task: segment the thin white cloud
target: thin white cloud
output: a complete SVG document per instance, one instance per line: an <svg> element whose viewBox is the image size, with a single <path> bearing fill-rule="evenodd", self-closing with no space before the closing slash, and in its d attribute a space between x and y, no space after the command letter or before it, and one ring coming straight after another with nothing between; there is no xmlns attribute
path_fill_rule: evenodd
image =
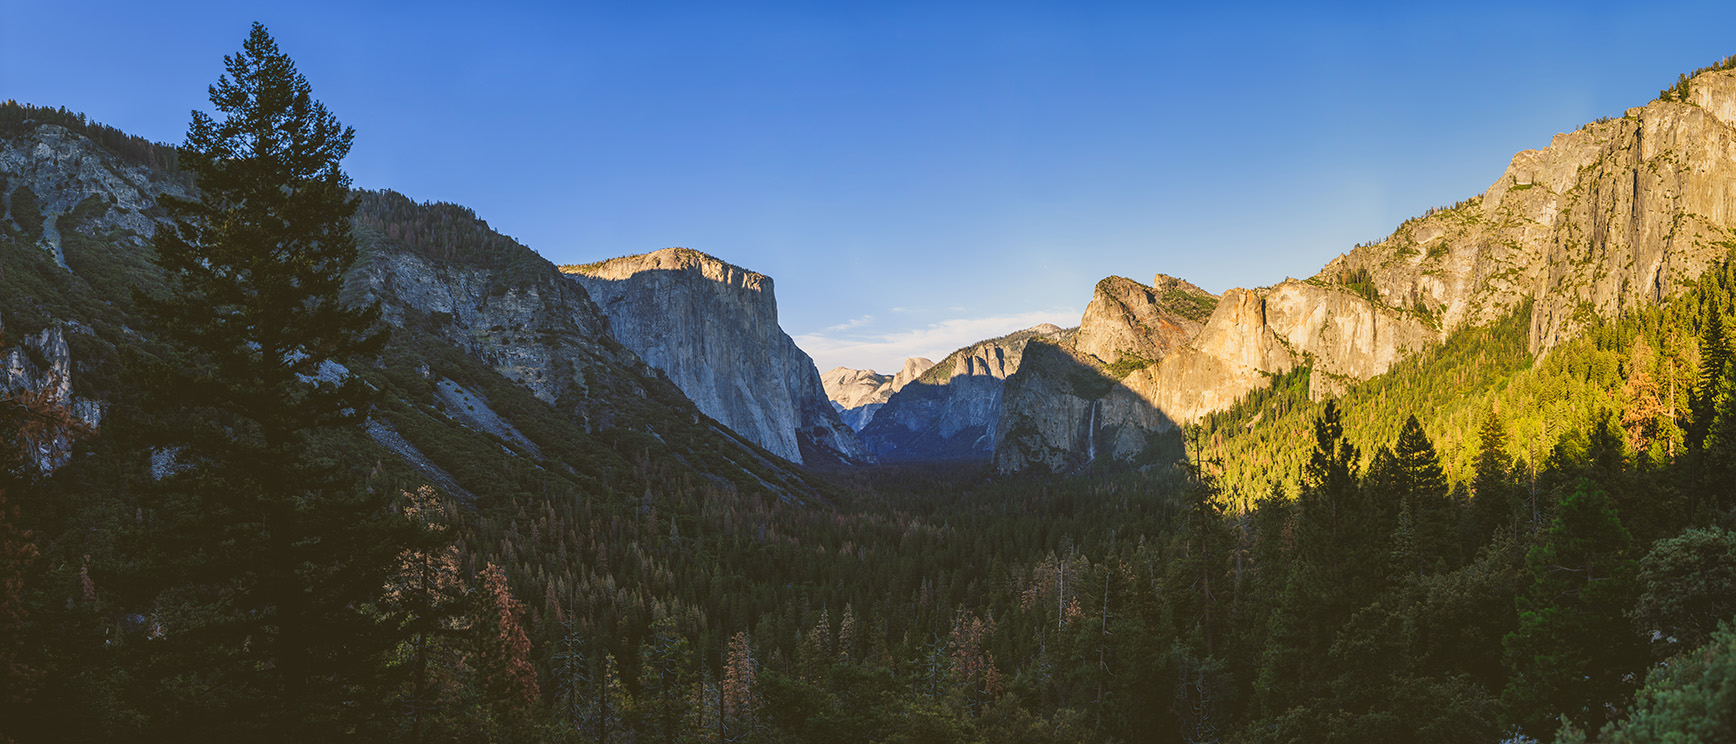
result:
<svg viewBox="0 0 1736 744"><path fill-rule="evenodd" d="M1060 308L1007 315L970 318L951 318L920 327L874 333L851 333L853 321L795 337L796 344L813 357L820 371L840 366L889 373L899 370L907 357L925 357L937 362L953 351L978 341L996 337L1044 323L1052 323L1065 327L1077 324L1083 309Z"/></svg>
<svg viewBox="0 0 1736 744"><path fill-rule="evenodd" d="M870 324L874 319L873 315L869 314L858 317L836 325L830 326L822 330L820 333L837 333Z"/></svg>

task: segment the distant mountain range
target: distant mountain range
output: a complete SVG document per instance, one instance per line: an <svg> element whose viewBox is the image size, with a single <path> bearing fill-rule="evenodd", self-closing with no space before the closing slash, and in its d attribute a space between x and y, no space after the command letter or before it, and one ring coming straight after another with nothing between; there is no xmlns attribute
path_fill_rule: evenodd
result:
<svg viewBox="0 0 1736 744"><path fill-rule="evenodd" d="M914 358L895 374L837 368L822 374L779 326L771 279L696 251L676 249L558 269L457 205L415 203L393 192L363 192L355 227L365 254L350 278L354 300L380 299L400 339L377 369L396 398L375 418L376 441L456 491L476 489L432 440L461 432L499 443L499 457L559 461L573 436L613 452L655 450L708 478L743 488L798 495L818 488L795 464L859 465L873 462L980 461L1007 472L1157 463L1177 452L1178 428L1222 411L1286 373L1306 369L1311 399L1335 396L1462 331L1498 321L1529 301L1527 349L1541 356L1595 321L1661 302L1682 289L1725 254L1736 224L1736 72L1710 71L1689 80L1682 93L1555 137L1547 148L1518 153L1486 192L1404 222L1385 238L1336 257L1311 278L1215 294L1161 273L1149 285L1119 276L1100 281L1077 328L1041 326L969 345L936 363ZM0 134L0 235L10 247L0 277L1 389L47 391L97 429L117 387L110 371L117 348L141 337L131 310L131 288L157 286L147 242L160 217L158 195L191 193L167 149L57 112L8 104ZM62 462L73 450L69 440L40 453L42 464Z"/></svg>
<svg viewBox="0 0 1736 744"><path fill-rule="evenodd" d="M1531 301L1528 348L1539 357L1592 322L1656 304L1680 291L1727 253L1736 223L1736 71L1704 71L1683 86L1684 92L1556 136L1547 148L1520 152L1484 193L1404 222L1386 238L1336 257L1312 277L1254 289L1230 289L1217 298L1181 280L1159 275L1150 287L1118 276L1100 282L1077 330L1037 335L1048 349L1008 357L994 395L973 389L948 394L914 388L892 395L874 421L902 408L899 425L909 432L969 429L980 432L969 456L991 460L1004 473L1039 467L1062 472L1105 461L1146 463L1158 436L1227 408L1280 375L1306 368L1311 398L1332 397L1465 329L1491 324ZM902 436L885 425L863 430L864 443L884 459L937 459L958 456L962 450L943 437ZM967 416L932 401L953 397L981 401ZM944 388L958 377L931 380Z"/></svg>

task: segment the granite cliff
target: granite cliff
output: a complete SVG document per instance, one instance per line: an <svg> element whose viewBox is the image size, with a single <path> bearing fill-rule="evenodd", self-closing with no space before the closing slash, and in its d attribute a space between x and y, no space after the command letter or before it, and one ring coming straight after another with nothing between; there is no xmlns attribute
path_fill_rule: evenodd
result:
<svg viewBox="0 0 1736 744"><path fill-rule="evenodd" d="M463 206L415 203L393 192L359 192L354 228L362 254L346 282L345 299L354 302L380 301L393 339L381 358L326 365L319 376L360 375L383 393L354 457L406 467L460 498L510 494L516 489L586 493L648 461L730 491L761 492L801 501L826 488L778 456L703 415L672 383L613 337L608 320L579 286L534 252L495 232ZM58 423L33 441L38 466L51 470L77 457L78 440L102 432L112 401L138 389L122 352L156 355L161 348L133 305L133 290L162 291L162 276L149 257L149 240L163 214L156 201L163 195L192 196L189 181L174 166L174 151L61 112L0 103L0 320L0 397L40 407Z"/></svg>
<svg viewBox="0 0 1736 744"><path fill-rule="evenodd" d="M779 327L772 279L696 251L672 248L583 266L561 267L568 277L584 289L608 317L615 337L675 383L703 412L787 460L813 464L857 464L869 459L855 431L843 423L830 403L812 359Z"/></svg>
<svg viewBox="0 0 1736 744"><path fill-rule="evenodd" d="M1124 348L1143 355L1138 340L1154 325L1117 298L1131 294L1114 277L1100 285L1078 336L1092 341L1060 348L1009 381L995 458L1003 472L1041 465L1055 470L1079 467L1107 454L1128 462L1141 450L1128 430L1160 431L1225 408L1279 374L1307 365L1314 398L1339 394L1350 384L1384 373L1397 361L1462 328L1490 323L1533 299L1529 346L1538 355L1577 333L1592 316L1608 317L1670 297L1727 253L1736 234L1736 71L1709 71L1694 77L1675 94L1555 137L1547 148L1519 152L1485 193L1402 223L1389 237L1337 257L1312 278L1256 289L1227 290L1210 318L1196 329L1173 328L1174 343L1150 364L1118 365ZM1106 385L1064 385L1087 371L1114 382Z"/></svg>
<svg viewBox="0 0 1736 744"><path fill-rule="evenodd" d="M1658 100L1554 137L1547 148L1516 153L1499 178L1482 195L1405 222L1383 241L1358 247L1332 261L1315 278L1320 282L1358 283L1385 305L1415 309L1437 319L1444 330L1489 322L1530 297L1535 299L1530 336L1531 350L1540 353L1575 334L1591 314L1609 316L1671 296L1723 255L1736 223L1736 71L1711 71L1693 77L1682 100Z"/></svg>

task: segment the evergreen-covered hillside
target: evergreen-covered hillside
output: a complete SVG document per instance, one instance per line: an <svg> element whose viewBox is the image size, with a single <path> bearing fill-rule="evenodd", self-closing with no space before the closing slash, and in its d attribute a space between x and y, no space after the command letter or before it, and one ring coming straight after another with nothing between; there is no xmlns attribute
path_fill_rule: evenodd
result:
<svg viewBox="0 0 1736 744"><path fill-rule="evenodd" d="M1533 357L1531 301L1317 402L1305 366L1191 429L1181 465L1003 476L971 462L810 471L779 459L711 420L616 340L581 286L465 208L349 189L337 166L349 141L259 25L213 92L222 120L196 120L183 150L143 142L63 112L4 104L0 112L0 739L22 742L182 740L480 742L1248 742L1733 741L1736 721L1736 371L1727 330L1736 300L1736 262L1720 259L1678 294L1599 321ZM965 350L923 378L958 407L999 398L1009 353L992 344ZM1094 388L1115 378L1061 367L1033 380ZM984 419L963 430L973 444L999 421ZM1079 441L1097 453L1094 425Z"/></svg>

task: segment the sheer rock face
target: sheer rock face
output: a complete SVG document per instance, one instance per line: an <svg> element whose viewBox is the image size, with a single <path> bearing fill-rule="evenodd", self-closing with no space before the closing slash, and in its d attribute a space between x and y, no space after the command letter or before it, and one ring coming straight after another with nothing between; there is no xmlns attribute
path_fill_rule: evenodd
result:
<svg viewBox="0 0 1736 744"><path fill-rule="evenodd" d="M1366 271L1384 304L1420 309L1437 316L1445 332L1497 319L1528 298L1535 298L1530 333L1531 351L1541 353L1577 333L1591 314L1606 316L1661 300L1679 290L1725 253L1730 228L1736 227L1736 71L1702 73L1690 82L1689 102L1659 101L1628 110L1623 117L1589 124L1574 132L1557 135L1547 148L1517 153L1499 179L1478 197L1403 224L1385 241L1355 249L1329 263L1316 278L1334 282L1354 272Z"/></svg>
<svg viewBox="0 0 1736 744"><path fill-rule="evenodd" d="M873 455L883 461L912 461L987 460L992 456L997 427L1001 417L1001 401L1007 378L1019 369L1027 345L1035 339L1059 341L1072 333L1050 323L960 348L893 393L861 430L862 441ZM909 359L899 377L907 377L916 370Z"/></svg>
<svg viewBox="0 0 1736 744"><path fill-rule="evenodd" d="M1156 360L1115 379L1100 355L1086 353L1078 343L1042 358L1043 364L1029 366L1008 385L999 429L1009 434L996 444L995 463L1005 473L1039 465L1052 470L1075 469L1105 458L1123 461L1150 460L1151 437L1225 409L1250 391L1269 385L1271 375L1282 374L1304 364L1313 364L1312 391L1317 397L1340 392L1345 384L1382 373L1404 355L1437 341L1441 336L1419 315L1375 304L1340 287L1290 281L1263 290L1229 289L1219 298L1209 320L1190 327L1171 317L1125 314L1098 321L1097 338L1163 338ZM1106 293L1100 284L1096 307Z"/></svg>
<svg viewBox="0 0 1736 744"><path fill-rule="evenodd" d="M562 267L567 276L582 286L608 318L615 337L654 367L664 372L703 412L775 454L796 462L863 462L867 459L860 441L831 406L813 361L778 325L772 279L695 251L673 248L586 266Z"/></svg>
<svg viewBox="0 0 1736 744"><path fill-rule="evenodd" d="M1174 422L1126 386L1119 384L1104 372L1098 359L1069 345L1036 340L1026 348L1020 371L1006 381L992 462L1002 473L1038 468L1058 473L1087 467L1099 459L1133 460L1146 453L1151 444L1151 433L1173 430Z"/></svg>
<svg viewBox="0 0 1736 744"><path fill-rule="evenodd" d="M843 422L853 430L860 432L892 395L914 381L935 364L926 358L907 358L899 372L889 376L870 370L859 370L842 367L832 369L821 376L823 386Z"/></svg>
<svg viewBox="0 0 1736 744"><path fill-rule="evenodd" d="M1270 383L1268 376L1311 364L1311 392L1316 398L1340 393L1350 384L1388 371L1399 359L1438 342L1454 330L1494 321L1532 299L1530 347L1538 355L1578 333L1587 320L1661 301L1686 286L1727 252L1736 222L1736 71L1719 71L1694 77L1686 102L1659 101L1555 137L1547 148L1517 153L1497 181L1477 197L1405 222L1386 239L1339 256L1309 281L1290 280L1266 289L1225 291L1210 319L1188 340L1106 388L1093 402L1052 380L1014 380L1009 386L1003 430L1030 424L997 447L996 464L1007 471L1038 465L1064 469L1086 464L1089 450L1122 458L1124 449L1103 446L1106 427L1193 422ZM1082 326L1073 361L1113 363L1151 324L1127 302L1109 303L1103 295L1124 296L1101 286ZM1116 419L1128 392L1150 409Z"/></svg>

